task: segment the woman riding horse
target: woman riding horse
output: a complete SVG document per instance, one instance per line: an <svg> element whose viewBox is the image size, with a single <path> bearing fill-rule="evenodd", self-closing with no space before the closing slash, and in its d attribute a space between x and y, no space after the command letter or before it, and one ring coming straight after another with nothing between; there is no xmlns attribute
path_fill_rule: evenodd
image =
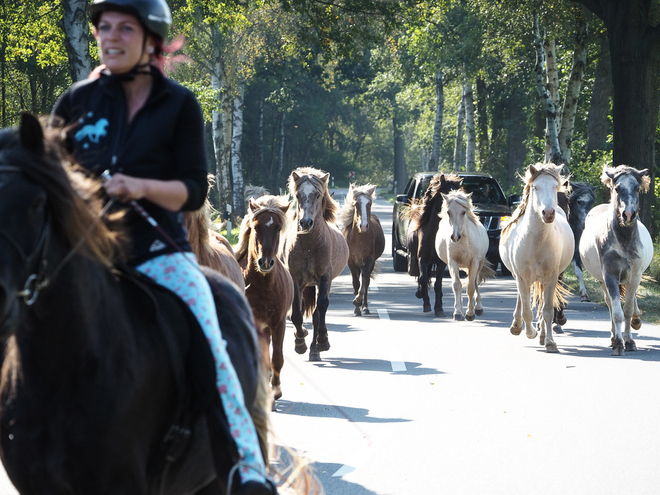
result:
<svg viewBox="0 0 660 495"><path fill-rule="evenodd" d="M66 126L70 150L78 163L99 177L106 170L112 174L104 185L106 193L112 198L131 205L126 217L130 241L129 264L177 294L188 304L199 321L210 344L216 363L217 385L231 430L240 452L242 464L240 475L244 493L276 493L275 488L266 476L266 469L253 423L245 405L243 395L221 334L211 292L187 241L180 211L198 209L203 205L208 188L202 112L192 92L164 77L162 69L171 14L165 0L95 0L90 7L94 36L97 41L102 65L87 80L76 83L60 97L53 111L53 124ZM79 131L89 125L97 127L100 121L104 123L103 129L94 136ZM153 228L145 219L147 214L157 224Z"/></svg>

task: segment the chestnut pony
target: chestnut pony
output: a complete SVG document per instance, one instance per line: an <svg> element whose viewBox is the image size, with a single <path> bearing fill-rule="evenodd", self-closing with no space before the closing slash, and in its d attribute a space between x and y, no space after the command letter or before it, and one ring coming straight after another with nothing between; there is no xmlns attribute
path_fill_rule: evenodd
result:
<svg viewBox="0 0 660 495"><path fill-rule="evenodd" d="M279 399L282 395L280 377L281 370L284 362L283 343L286 326L286 317L293 301L293 282L282 253L284 246L283 237L287 229L287 211L290 204L282 198L268 195L249 200L247 213L242 222L236 251L236 255L245 281L245 293L254 314L256 322L272 342L271 370L272 374L271 383L274 399Z"/></svg>

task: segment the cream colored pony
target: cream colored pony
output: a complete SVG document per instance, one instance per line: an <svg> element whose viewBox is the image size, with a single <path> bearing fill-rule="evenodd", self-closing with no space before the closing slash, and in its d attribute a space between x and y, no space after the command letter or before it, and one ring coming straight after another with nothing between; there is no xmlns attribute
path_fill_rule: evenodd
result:
<svg viewBox="0 0 660 495"><path fill-rule="evenodd" d="M519 335L523 328L522 323L524 319L527 338L536 338L537 332L532 325L533 316L530 289L534 286L534 304L540 304L538 313L541 332L540 343L545 345L547 352L558 352L552 333L553 308L556 302L563 300L564 289L558 282L558 277L570 264L574 251L574 237L564 212L557 204L557 193L565 189L566 180L560 173L562 167L551 164L538 164L529 166L524 178L524 189L522 202L516 210L510 223L503 229L499 246L499 250L502 261L516 279L518 294L514 317L510 330L512 334Z"/></svg>
<svg viewBox="0 0 660 495"><path fill-rule="evenodd" d="M460 190L455 190L443 195L443 202L442 210L439 215L441 219L435 241L435 248L440 259L447 264L453 283L453 289L455 302L453 316L455 320L462 321L466 319L471 322L475 317L483 315L483 309L480 292L478 286L487 278L492 278L495 274L490 263L486 259L489 242L487 231L474 212L470 194ZM462 297L462 285L460 277L460 269L465 269L468 275L468 285L467 289L468 305L467 312L464 312Z"/></svg>

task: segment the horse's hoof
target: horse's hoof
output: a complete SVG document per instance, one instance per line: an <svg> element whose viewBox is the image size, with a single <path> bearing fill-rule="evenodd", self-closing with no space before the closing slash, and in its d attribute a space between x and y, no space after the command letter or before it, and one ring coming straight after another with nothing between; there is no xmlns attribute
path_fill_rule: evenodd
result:
<svg viewBox="0 0 660 495"><path fill-rule="evenodd" d="M281 398L282 396L281 386L275 386L277 387L273 387L273 402Z"/></svg>
<svg viewBox="0 0 660 495"><path fill-rule="evenodd" d="M624 356L625 354L624 349L624 345L623 341L619 338L612 338L612 355L615 356Z"/></svg>
<svg viewBox="0 0 660 495"><path fill-rule="evenodd" d="M309 361L312 362L320 362L322 361L319 352L310 352L309 357Z"/></svg>
<svg viewBox="0 0 660 495"><path fill-rule="evenodd" d="M296 353L300 354L304 354L307 350L307 346L304 340L305 339L300 339L296 338L295 341L295 349Z"/></svg>
<svg viewBox="0 0 660 495"><path fill-rule="evenodd" d="M318 352L322 352L327 351L330 349L330 345L328 340L326 339L323 341L318 341L317 346Z"/></svg>
<svg viewBox="0 0 660 495"><path fill-rule="evenodd" d="M424 304L423 308L423 312L426 313L430 312L431 311L431 307L430 304Z"/></svg>
<svg viewBox="0 0 660 495"><path fill-rule="evenodd" d="M436 309L435 312L435 316L438 317L445 317L445 314L443 310L441 309Z"/></svg>
<svg viewBox="0 0 660 495"><path fill-rule="evenodd" d="M361 312L360 308L356 307L354 310L354 316L362 316L362 312Z"/></svg>
<svg viewBox="0 0 660 495"><path fill-rule="evenodd" d="M581 295L580 300L582 302L590 302L590 300L588 296L586 295Z"/></svg>
<svg viewBox="0 0 660 495"><path fill-rule="evenodd" d="M562 312L558 314L556 320L557 323L562 326L566 324L567 320L567 319L564 313Z"/></svg>
<svg viewBox="0 0 660 495"><path fill-rule="evenodd" d="M546 345L545 344L545 334L543 333L542 332L539 338L539 344L542 346Z"/></svg>
<svg viewBox="0 0 660 495"><path fill-rule="evenodd" d="M640 318L639 317L635 317L631 319L631 326L634 330L638 330L641 328L642 324L642 322Z"/></svg>
<svg viewBox="0 0 660 495"><path fill-rule="evenodd" d="M465 317L461 314L454 314L453 317L454 320L459 321L464 321L465 319Z"/></svg>
<svg viewBox="0 0 660 495"><path fill-rule="evenodd" d="M558 334L563 334L564 332L562 328L559 324L555 324L557 325L553 325L553 332L554 332Z"/></svg>
<svg viewBox="0 0 660 495"><path fill-rule="evenodd" d="M466 320L469 321L474 321L475 319L475 315L466 314L465 317Z"/></svg>
<svg viewBox="0 0 660 495"><path fill-rule="evenodd" d="M370 315L371 313L369 309L368 308L364 308L362 311L362 314L365 315Z"/></svg>
<svg viewBox="0 0 660 495"><path fill-rule="evenodd" d="M415 294L416 298L421 299L423 298L423 294L421 290L417 290Z"/></svg>
<svg viewBox="0 0 660 495"><path fill-rule="evenodd" d="M523 328L522 326L518 327L513 325L510 327L510 331L513 335L517 336L521 334Z"/></svg>
<svg viewBox="0 0 660 495"><path fill-rule="evenodd" d="M475 314L478 316L482 316L484 312L483 308L481 309L475 309Z"/></svg>
<svg viewBox="0 0 660 495"><path fill-rule="evenodd" d="M559 353L556 343L552 341L548 341L545 345L546 349L546 352L551 353Z"/></svg>
<svg viewBox="0 0 660 495"><path fill-rule="evenodd" d="M526 333L527 338L530 339L535 339L538 334L538 332L534 329L532 328L533 333L527 332Z"/></svg>
<svg viewBox="0 0 660 495"><path fill-rule="evenodd" d="M635 342L631 340L632 341L626 341L625 344L625 351L629 351L634 352L632 351L637 351L636 343Z"/></svg>

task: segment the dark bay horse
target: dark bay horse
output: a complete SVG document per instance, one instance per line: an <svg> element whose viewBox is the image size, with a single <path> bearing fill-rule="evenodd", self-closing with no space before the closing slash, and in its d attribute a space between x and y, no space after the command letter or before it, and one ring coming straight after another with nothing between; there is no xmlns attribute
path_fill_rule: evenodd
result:
<svg viewBox="0 0 660 495"><path fill-rule="evenodd" d="M65 169L36 117L24 113L19 128L0 131L0 332L7 343L0 384L0 454L8 476L21 494L224 494L229 471L237 457L230 433L221 429L222 407L216 390L213 357L193 314L177 296L129 269L113 269L121 248L116 236L100 218L100 204L89 180ZM216 299L221 327L263 444L268 411L265 383L251 311L243 295L221 275L207 271Z"/></svg>
<svg viewBox="0 0 660 495"><path fill-rule="evenodd" d="M385 239L383 229L377 216L370 212L377 188L370 184L357 187L351 185L347 194L344 205L339 214L339 223L342 227L342 232L347 242L349 249L348 265L351 272L355 298L353 302L355 307L354 314L358 316L371 313L368 307L368 292L370 281L373 276L377 259L382 255L385 245Z"/></svg>
<svg viewBox="0 0 660 495"><path fill-rule="evenodd" d="M320 352L330 349L326 320L326 314L329 304L329 296L332 280L340 274L347 264L349 252L347 243L336 225L337 204L328 191L328 183L330 174L310 167L295 169L289 177L289 191L298 203L294 211L290 211L292 219L287 238L287 252L289 263L289 267L294 283L294 296L291 319L296 328L295 351L302 355L308 349L305 340L307 333L303 325L303 317L311 314L314 332L309 355L310 361L321 361Z"/></svg>
<svg viewBox="0 0 660 495"><path fill-rule="evenodd" d="M224 275L237 285L243 291L245 287L242 271L236 259L230 243L220 234L211 229L210 212L211 204L207 201L203 207L195 212L184 212L184 221L188 234L188 241L200 264L213 269Z"/></svg>
<svg viewBox="0 0 660 495"><path fill-rule="evenodd" d="M237 258L243 273L246 287L245 292L254 314L256 323L272 341L271 370L272 374L271 383L274 399L282 397L280 375L284 361L283 350L287 314L293 302L294 285L282 253L285 244L282 238L287 230L287 211L290 204L282 198L268 195L248 200L248 212L242 222L236 252Z"/></svg>
<svg viewBox="0 0 660 495"><path fill-rule="evenodd" d="M442 195L461 187L462 178L454 174L439 173L433 177L426 192L419 203L411 205L410 214L410 220L407 232L409 260L409 274L417 277L418 287L416 293L416 297L423 300L423 312L431 312L431 307L428 291L433 273L436 277L434 286L435 296L435 302L434 306L435 316L444 316L442 301L442 279L446 265L438 256L435 246L435 240L440 221L439 214L441 210L443 201Z"/></svg>
<svg viewBox="0 0 660 495"><path fill-rule="evenodd" d="M581 258L579 252L579 245L584 228L586 216L594 205L595 199L595 188L590 184L583 182L571 182L571 191L568 198L569 210L568 220L574 235L575 243L575 252L572 260L576 276L578 281L581 301L586 302L590 301L584 282Z"/></svg>
<svg viewBox="0 0 660 495"><path fill-rule="evenodd" d="M587 271L600 283L611 316L612 355L621 356L627 351L636 351L637 347L631 336L631 328L638 330L642 323L636 295L643 273L650 264L653 257L653 243L647 228L642 224L638 217L640 205L639 196L640 192L647 192L651 184L648 169L638 170L629 166L621 165L615 168L605 167L600 180L611 190L610 202L594 207L587 216L579 247L581 258ZM621 296L626 299L622 309Z"/></svg>

